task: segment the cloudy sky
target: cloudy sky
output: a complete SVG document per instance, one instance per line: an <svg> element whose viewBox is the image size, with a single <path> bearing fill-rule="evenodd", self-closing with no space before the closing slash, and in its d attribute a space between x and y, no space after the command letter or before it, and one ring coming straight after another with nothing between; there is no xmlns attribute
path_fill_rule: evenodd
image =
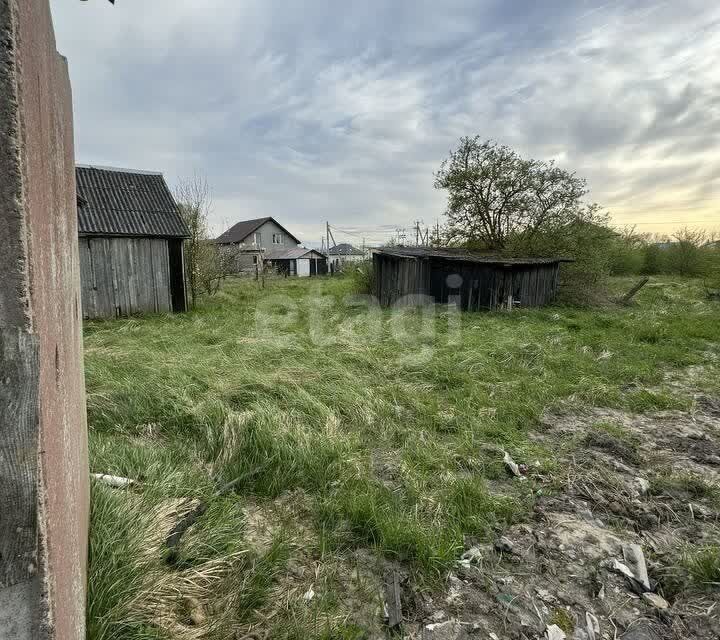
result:
<svg viewBox="0 0 720 640"><path fill-rule="evenodd" d="M59 48L69 59L74 93L77 159L82 163L163 171L171 184L197 171L206 174L214 193L213 231L242 219L273 215L309 244L319 243L326 219L336 228L336 241L378 242L418 219L429 225L442 218L445 197L433 189L433 173L460 136L477 134L512 146L525 155L554 160L588 178L592 199L608 208L618 224L635 223L641 231L669 232L682 225L720 229L720 6L707 0L643 1L371 0L340 2L302 0L118 0L114 7L104 0L51 0Z"/></svg>

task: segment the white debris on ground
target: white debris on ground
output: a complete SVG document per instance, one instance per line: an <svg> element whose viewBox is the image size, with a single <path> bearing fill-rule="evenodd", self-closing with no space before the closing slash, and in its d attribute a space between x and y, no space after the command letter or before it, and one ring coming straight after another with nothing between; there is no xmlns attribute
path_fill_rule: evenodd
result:
<svg viewBox="0 0 720 640"><path fill-rule="evenodd" d="M668 411L636 415L612 409L594 409L586 412L546 415L535 439L540 443L561 452L560 477L541 476L534 466L523 467L503 451L501 455L511 483L522 477L540 489L531 520L511 527L492 543L470 540L442 593L429 594L405 584L404 600L413 603L413 611L406 612L405 637L426 640L690 640L720 639L720 591L673 583L673 571L683 550L720 543L720 513L712 492L720 487L720 400L698 395L692 412ZM671 482L678 474L681 479L690 475L716 489L685 493L682 482ZM614 424L618 433L606 432L597 437L597 425Z"/></svg>

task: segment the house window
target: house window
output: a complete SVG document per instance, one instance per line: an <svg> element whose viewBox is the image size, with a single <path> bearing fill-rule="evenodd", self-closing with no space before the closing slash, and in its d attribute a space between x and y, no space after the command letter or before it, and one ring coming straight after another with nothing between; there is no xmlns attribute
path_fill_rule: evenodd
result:
<svg viewBox="0 0 720 640"><path fill-rule="evenodd" d="M257 231L254 235L254 243L257 247L261 247L262 246L262 242L261 233Z"/></svg>
<svg viewBox="0 0 720 640"><path fill-rule="evenodd" d="M258 263L258 257L257 255L253 255L253 265L257 265Z"/></svg>
<svg viewBox="0 0 720 640"><path fill-rule="evenodd" d="M273 236L273 244L283 244L283 238L281 233L274 233Z"/></svg>

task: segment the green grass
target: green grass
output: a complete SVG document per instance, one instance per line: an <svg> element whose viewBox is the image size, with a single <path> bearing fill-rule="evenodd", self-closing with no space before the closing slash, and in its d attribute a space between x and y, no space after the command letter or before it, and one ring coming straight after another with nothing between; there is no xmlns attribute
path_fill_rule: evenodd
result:
<svg viewBox="0 0 720 640"><path fill-rule="evenodd" d="M659 474L651 480L651 492L655 495L668 494L682 500L705 500L714 507L720 507L720 486L710 482L695 474L687 473L671 473Z"/></svg>
<svg viewBox="0 0 720 640"><path fill-rule="evenodd" d="M669 557L670 561L662 573L662 589L664 596L672 600L680 593L700 595L705 591L716 593L720 583L720 544L706 544L701 546L694 546L686 545L678 549L674 549Z"/></svg>
<svg viewBox="0 0 720 640"><path fill-rule="evenodd" d="M685 564L694 583L703 588L716 589L720 584L720 546L708 546L690 553L685 558Z"/></svg>
<svg viewBox="0 0 720 640"><path fill-rule="evenodd" d="M420 579L437 579L459 557L465 536L488 539L509 523L526 518L533 501L532 484L507 482L499 449L507 449L516 460L552 464L553 454L527 438L543 410L563 402L574 406L612 406L634 411L687 407L689 399L658 388L666 371L707 362L708 350L717 354L720 340L719 305L703 299L701 282L662 278L641 292L637 306L590 309L559 307L503 313L456 313L410 310L397 315L352 298L351 280L340 278L270 280L264 290L254 282L228 282L220 294L189 314L89 323L84 327L92 471L128 476L143 483L134 495L95 486L93 493L89 638L158 638L152 616L143 615L136 599L153 597L145 576L172 581L175 570L163 565L162 539L147 542L153 515L171 500L190 498L209 500L211 510L182 543L183 567L213 574L213 590L231 590L232 580L244 579L251 603L230 603L221 617L230 626L251 623L288 558L319 562L330 556L345 557L355 549L369 549L378 557L401 561ZM307 537L301 546L257 554L244 541L242 507L250 502L269 509L290 492L303 497L296 517ZM354 637L355 627L326 610L310 629L306 619L282 626L276 637L339 637ZM237 479L236 492L219 500L212 497L218 487ZM246 554L229 569L207 569L235 554ZM621 441L610 425L601 433ZM222 637L227 628L211 631L207 637ZM616 289L627 289L628 280L617 280Z"/></svg>
<svg viewBox="0 0 720 640"><path fill-rule="evenodd" d="M621 425L610 422L601 422L593 425L593 429L584 437L583 444L587 447L599 449L603 450L618 459L630 464L640 464L641 458L638 447L638 437L631 433Z"/></svg>

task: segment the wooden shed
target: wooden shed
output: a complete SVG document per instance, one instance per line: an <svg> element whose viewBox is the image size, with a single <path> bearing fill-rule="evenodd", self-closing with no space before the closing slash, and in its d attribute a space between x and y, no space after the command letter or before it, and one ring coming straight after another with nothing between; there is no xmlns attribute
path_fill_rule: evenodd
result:
<svg viewBox="0 0 720 640"><path fill-rule="evenodd" d="M145 313L183 312L187 309L183 242L190 235L162 174L104 167L76 166L78 201L78 222L83 318L108 318Z"/></svg>
<svg viewBox="0 0 720 640"><path fill-rule="evenodd" d="M558 291L560 263L571 261L564 258L507 258L476 253L462 249L448 248L438 249L426 247L391 247L376 251L373 256L375 271L376 295L381 305L413 305L431 302L447 304L454 302L463 310L475 311L519 306L530 307L540 306L553 301Z"/></svg>
<svg viewBox="0 0 720 640"><path fill-rule="evenodd" d="M328 270L326 256L316 250L303 247L290 248L292 249L273 251L268 251L264 256L264 261L278 272L286 276L308 277L313 276L327 274Z"/></svg>

